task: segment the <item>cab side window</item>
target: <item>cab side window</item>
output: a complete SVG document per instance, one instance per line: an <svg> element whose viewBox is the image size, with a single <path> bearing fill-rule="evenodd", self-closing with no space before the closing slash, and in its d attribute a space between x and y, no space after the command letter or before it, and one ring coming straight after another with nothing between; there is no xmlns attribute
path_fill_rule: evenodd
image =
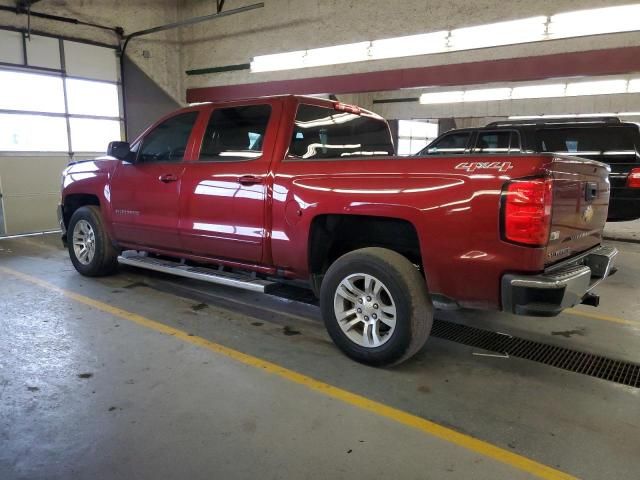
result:
<svg viewBox="0 0 640 480"><path fill-rule="evenodd" d="M467 131L465 132L459 132L446 135L427 147L426 155L441 155L464 154L467 148L471 135L471 131Z"/></svg>
<svg viewBox="0 0 640 480"><path fill-rule="evenodd" d="M149 133L145 136L139 149L137 163L146 163L169 162L174 163L183 161L190 134L198 115L197 111L177 115L166 120L157 126Z"/></svg>
<svg viewBox="0 0 640 480"><path fill-rule="evenodd" d="M215 109L212 114L205 133L200 154L200 161L229 161L250 160L262 156L264 139L271 113L271 105L251 105L245 106Z"/></svg>

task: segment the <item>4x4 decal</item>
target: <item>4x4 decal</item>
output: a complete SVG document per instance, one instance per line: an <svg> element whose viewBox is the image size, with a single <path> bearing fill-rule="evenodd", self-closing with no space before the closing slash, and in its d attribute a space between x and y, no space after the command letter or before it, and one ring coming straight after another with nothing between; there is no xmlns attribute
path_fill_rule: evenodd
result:
<svg viewBox="0 0 640 480"><path fill-rule="evenodd" d="M500 172L506 172L514 167L511 162L465 162L457 165L455 168L456 169L464 170L468 172L473 172L477 170L492 169L497 170Z"/></svg>

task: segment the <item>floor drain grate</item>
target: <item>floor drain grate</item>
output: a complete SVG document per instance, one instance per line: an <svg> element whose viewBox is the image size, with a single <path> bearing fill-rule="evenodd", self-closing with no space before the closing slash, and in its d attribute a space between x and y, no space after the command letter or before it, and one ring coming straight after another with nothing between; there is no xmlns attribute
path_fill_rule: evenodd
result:
<svg viewBox="0 0 640 480"><path fill-rule="evenodd" d="M633 387L640 388L640 365L561 347L525 339L446 321L434 320L432 335L439 338L474 347L515 357L533 361L558 368Z"/></svg>

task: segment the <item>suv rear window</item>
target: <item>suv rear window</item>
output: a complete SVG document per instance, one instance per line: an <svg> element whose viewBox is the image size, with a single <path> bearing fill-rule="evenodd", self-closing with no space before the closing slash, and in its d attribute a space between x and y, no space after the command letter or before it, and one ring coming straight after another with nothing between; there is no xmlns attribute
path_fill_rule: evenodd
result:
<svg viewBox="0 0 640 480"><path fill-rule="evenodd" d="M345 158L363 156L386 156L395 153L389 129L384 121L365 115L360 115L312 105L301 104L298 109L289 150L289 156L302 159L326 159Z"/></svg>
<svg viewBox="0 0 640 480"><path fill-rule="evenodd" d="M599 126L589 126L585 127L544 128L537 131L536 135L539 151L544 152L566 153L572 155L588 158L592 158L611 163L628 162L637 162L638 158L636 140L640 137L637 128L630 126L603 127Z"/></svg>

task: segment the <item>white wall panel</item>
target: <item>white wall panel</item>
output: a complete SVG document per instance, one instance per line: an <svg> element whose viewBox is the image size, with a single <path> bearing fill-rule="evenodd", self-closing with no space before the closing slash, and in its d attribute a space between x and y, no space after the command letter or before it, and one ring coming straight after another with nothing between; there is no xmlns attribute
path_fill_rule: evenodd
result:
<svg viewBox="0 0 640 480"><path fill-rule="evenodd" d="M29 66L43 67L48 68L57 69L61 68L59 40L55 38L35 35L33 35L26 41L27 53L27 62Z"/></svg>
<svg viewBox="0 0 640 480"><path fill-rule="evenodd" d="M23 58L22 37L21 33L12 31L0 30L0 62L16 64L23 64L24 60Z"/></svg>
<svg viewBox="0 0 640 480"><path fill-rule="evenodd" d="M57 219L56 208L60 193L60 176L62 171L68 163L69 157L65 155L56 156L52 155L47 156L25 155L0 155L0 175L3 191L4 215L7 235L35 232L57 228ZM39 172L38 176L32 173Z"/></svg>
<svg viewBox="0 0 640 480"><path fill-rule="evenodd" d="M64 40L64 46L67 75L84 77L92 79L110 81L119 81L118 64L115 50L107 48Z"/></svg>

